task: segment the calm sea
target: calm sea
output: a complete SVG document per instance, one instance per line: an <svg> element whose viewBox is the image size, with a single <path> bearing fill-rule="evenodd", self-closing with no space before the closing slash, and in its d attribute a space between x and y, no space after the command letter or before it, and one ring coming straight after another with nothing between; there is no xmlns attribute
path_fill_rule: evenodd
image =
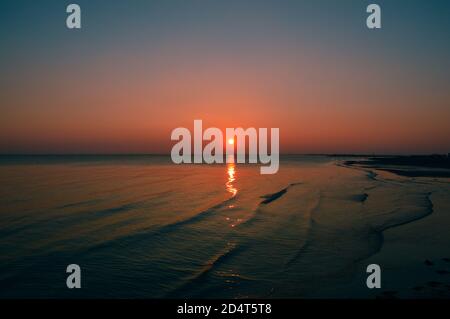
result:
<svg viewBox="0 0 450 319"><path fill-rule="evenodd" d="M162 298L195 297L203 298L296 297L311 296L318 285L333 287L349 273L349 265L379 249L380 241L379 234L369 229L367 219L362 218L361 209L365 206L367 217L381 213L362 203L376 182L363 172L335 165L337 158L314 156L289 156L282 158L279 172L274 175L259 175L259 165L228 164L218 165L174 165L166 156L1 156L0 162L0 298L80 298ZM82 289L69 290L66 286L66 266L77 263L81 268Z"/></svg>

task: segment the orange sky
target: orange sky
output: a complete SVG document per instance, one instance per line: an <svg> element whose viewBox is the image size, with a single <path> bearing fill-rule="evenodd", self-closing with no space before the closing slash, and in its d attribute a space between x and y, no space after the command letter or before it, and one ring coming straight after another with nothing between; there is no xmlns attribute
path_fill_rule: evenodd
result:
<svg viewBox="0 0 450 319"><path fill-rule="evenodd" d="M312 22L308 21L297 29L284 16L261 9L249 14L243 8L242 16L235 17L237 25L232 27L227 19L198 21L198 17L183 17L195 20L198 25L181 21L179 27L161 25L157 32L149 27L148 32L127 29L127 24L119 30L99 30L96 24L76 35L70 33L50 34L34 52L22 51L22 47L35 40L28 36L29 30L22 30L22 37L6 40L9 45L2 62L4 69L1 84L0 153L169 153L171 148L170 131L181 126L193 129L193 120L202 119L205 127L280 127L280 148L283 153L447 153L450 149L450 102L448 64L445 53L431 50L417 54L417 42L426 41L437 45L441 39L429 37L426 30L414 40L394 36L406 31L406 26L395 26L398 30L372 35L345 22L335 21L336 30L329 30L322 26L311 34ZM211 9L208 13L212 16L218 13Z"/></svg>

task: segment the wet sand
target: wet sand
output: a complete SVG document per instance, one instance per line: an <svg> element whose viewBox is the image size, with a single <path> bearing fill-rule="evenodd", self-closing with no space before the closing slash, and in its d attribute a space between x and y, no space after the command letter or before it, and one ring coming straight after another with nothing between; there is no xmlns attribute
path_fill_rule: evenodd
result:
<svg viewBox="0 0 450 319"><path fill-rule="evenodd" d="M386 183L396 183L400 185L411 185L412 189L428 192L429 208L427 215L410 222L385 229L382 233L382 245L377 253L358 263L357 268L359 274L363 274L367 265L372 263L379 264L382 269L382 289L369 290L361 287L361 282L366 281L366 275L356 276L349 285L344 285L342 291L356 298L410 298L414 299L443 298L450 298L450 234L448 230L450 223L450 180L445 173L436 178L431 178L432 174L423 174L419 179L415 173L407 174L399 173L395 170L384 169L378 161L370 168L373 175L377 179ZM358 167L367 171L369 167L366 163ZM409 166L412 162L405 162L405 166ZM403 172L409 169L404 167ZM410 168L416 170L417 166ZM354 162L350 166L355 167ZM411 205L410 210L415 209Z"/></svg>
<svg viewBox="0 0 450 319"><path fill-rule="evenodd" d="M345 161L345 165L352 166L356 166L375 169L390 172L398 175L410 177L435 177L450 178L450 157L446 155L425 155L423 156L400 156L378 157L371 157L367 159L351 160Z"/></svg>

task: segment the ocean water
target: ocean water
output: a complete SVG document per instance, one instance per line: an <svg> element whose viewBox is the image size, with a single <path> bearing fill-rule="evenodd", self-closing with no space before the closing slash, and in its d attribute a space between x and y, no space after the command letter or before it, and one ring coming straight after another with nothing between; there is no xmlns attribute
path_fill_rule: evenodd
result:
<svg viewBox="0 0 450 319"><path fill-rule="evenodd" d="M228 164L218 165L175 165L165 156L2 156L0 163L0 298L172 298L189 297L202 298L353 297L352 289L343 290L357 275L358 264L379 251L383 244L382 232L387 229L423 218L432 213L430 193L435 185L417 183L395 178L382 178L374 172L343 167L339 158L312 156L287 156L282 158L279 172L274 175L259 175L259 165ZM82 289L69 290L66 286L66 268L70 263L81 266Z"/></svg>

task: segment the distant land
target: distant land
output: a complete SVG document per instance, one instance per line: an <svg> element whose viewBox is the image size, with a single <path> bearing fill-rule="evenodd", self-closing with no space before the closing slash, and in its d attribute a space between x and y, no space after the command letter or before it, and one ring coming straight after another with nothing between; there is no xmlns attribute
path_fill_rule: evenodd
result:
<svg viewBox="0 0 450 319"><path fill-rule="evenodd" d="M443 177L445 178L450 177L450 155L443 155L435 154L433 155L424 155L402 156L385 156L387 157L372 156L365 160L346 161L345 165L353 166L354 165L379 169L404 176L413 177Z"/></svg>

